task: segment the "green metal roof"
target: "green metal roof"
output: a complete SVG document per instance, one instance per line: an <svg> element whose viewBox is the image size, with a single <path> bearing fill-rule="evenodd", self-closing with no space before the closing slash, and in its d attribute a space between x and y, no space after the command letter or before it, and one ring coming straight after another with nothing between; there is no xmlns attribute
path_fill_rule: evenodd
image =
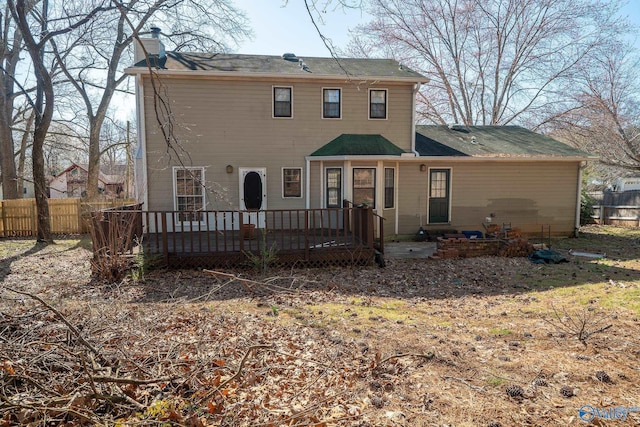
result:
<svg viewBox="0 0 640 427"><path fill-rule="evenodd" d="M299 57L295 56L284 58L280 56L206 53L166 52L166 57L153 62L153 66L170 71L194 71L209 72L219 74L244 73L267 74L280 74L284 76L308 77L329 76L345 77L347 73L353 77L368 78L374 77L381 78L404 79L411 81L427 81L424 76L410 69L391 59L339 58ZM135 64L133 68L147 68L146 60L142 60Z"/></svg>
<svg viewBox="0 0 640 427"><path fill-rule="evenodd" d="M589 159L595 158L593 155L565 144L547 136L533 132L519 126L471 126L455 125L451 126L441 125L430 126L416 126L416 151L422 156L455 156L488 157L565 157Z"/></svg>
<svg viewBox="0 0 640 427"><path fill-rule="evenodd" d="M311 156L336 156L359 155L375 155L398 156L406 152L381 135L377 134L343 134L333 140L311 154Z"/></svg>

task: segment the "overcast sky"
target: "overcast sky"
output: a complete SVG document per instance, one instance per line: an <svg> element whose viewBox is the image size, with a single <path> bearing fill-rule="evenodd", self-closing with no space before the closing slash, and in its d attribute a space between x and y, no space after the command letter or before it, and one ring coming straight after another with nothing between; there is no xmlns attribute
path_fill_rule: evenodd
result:
<svg viewBox="0 0 640 427"><path fill-rule="evenodd" d="M243 43L237 50L238 53L251 54L281 55L286 52L294 53L302 57L310 57L317 56L326 57L331 55L322 42L308 15L302 0L235 0L233 4L246 12L254 33L254 39ZM368 17L360 10L345 10L340 8L336 10L329 10L324 13L324 24L318 23L323 34L332 40L335 47L344 48L350 39L349 29L368 21ZM623 11L636 25L640 26L640 0L630 0ZM636 40L636 46L640 47L640 36Z"/></svg>

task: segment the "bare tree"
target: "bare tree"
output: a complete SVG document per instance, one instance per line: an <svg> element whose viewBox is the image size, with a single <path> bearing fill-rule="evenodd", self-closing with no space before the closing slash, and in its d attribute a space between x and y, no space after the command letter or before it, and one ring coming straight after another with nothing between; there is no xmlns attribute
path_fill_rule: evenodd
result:
<svg viewBox="0 0 640 427"><path fill-rule="evenodd" d="M359 28L349 50L355 54L392 56L426 75L431 81L422 88L419 100L419 112L423 121L440 124L451 123L493 125L517 123L533 128L551 117L575 107L564 99L571 90L576 72L595 49L615 42L628 27L618 16L619 1L579 0L371 0L370 12L375 20Z"/></svg>
<svg viewBox="0 0 640 427"><path fill-rule="evenodd" d="M101 147L101 131L115 95L128 77L122 72L125 65L132 64L131 47L137 37L148 32L151 21L170 22L168 31L163 36L178 49L184 48L225 51L229 43L237 41L248 34L246 21L243 15L235 9L228 0L195 1L191 0L134 0L127 2L112 1L118 7L108 13L104 13L67 35L65 39L53 42L54 50L62 70L84 104L89 129L88 172L88 198L98 197L98 184L100 157L108 147ZM99 0L77 2L79 16L88 8L95 7ZM69 6L65 4L64 10L68 12Z"/></svg>
<svg viewBox="0 0 640 427"><path fill-rule="evenodd" d="M14 107L18 91L16 91L16 72L22 50L22 35L20 31L14 24L9 11L9 5L5 4L4 11L0 11L0 168L2 179L3 198L8 199L15 199L19 197L16 168L14 156L14 141L12 129L14 122Z"/></svg>
<svg viewBox="0 0 640 427"><path fill-rule="evenodd" d="M37 213L37 237L38 241L47 243L52 242L47 193L46 189L47 185L45 173L44 144L54 114L54 88L51 71L46 65L44 48L49 41L55 37L74 30L88 22L109 6L98 5L88 13L82 16L68 15L56 21L56 27L49 29L48 0L43 0L38 10L30 8L31 2L24 0L8 0L7 4L16 26L23 37L25 49L28 53L32 63L37 84L36 98L32 103L35 112L32 148L32 167Z"/></svg>
<svg viewBox="0 0 640 427"><path fill-rule="evenodd" d="M640 58L630 45L622 44L592 57L589 67L582 70L581 79L576 81L579 90L576 96L576 101L580 107L554 120L551 124L564 139L573 144L599 155L601 166L638 173L640 169L640 71Z"/></svg>

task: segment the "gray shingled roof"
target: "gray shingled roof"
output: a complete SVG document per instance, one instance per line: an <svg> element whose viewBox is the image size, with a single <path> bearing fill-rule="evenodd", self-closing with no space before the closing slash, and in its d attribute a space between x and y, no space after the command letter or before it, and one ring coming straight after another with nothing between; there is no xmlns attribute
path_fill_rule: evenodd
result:
<svg viewBox="0 0 640 427"><path fill-rule="evenodd" d="M339 59L339 64L334 58L303 57L299 58L285 59L279 56L208 53L167 52L167 57L158 61L159 68L169 71L208 71L214 73L231 73L281 74L283 75L309 77L316 76L345 76L345 69L352 77L383 77L416 81L427 81L425 77L391 59L367 59L351 58ZM134 64L134 68L147 67L145 60Z"/></svg>
<svg viewBox="0 0 640 427"><path fill-rule="evenodd" d="M416 126L416 151L422 156L501 157L565 157L591 159L593 155L565 144L546 136L528 130L519 126L464 126L456 125L452 128L445 125L427 126Z"/></svg>

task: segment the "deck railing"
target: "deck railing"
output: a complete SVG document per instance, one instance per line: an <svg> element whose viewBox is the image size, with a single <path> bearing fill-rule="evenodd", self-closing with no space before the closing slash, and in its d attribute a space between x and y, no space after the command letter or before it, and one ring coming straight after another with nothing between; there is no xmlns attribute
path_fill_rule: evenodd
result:
<svg viewBox="0 0 640 427"><path fill-rule="evenodd" d="M335 260L342 264L348 264L350 259L361 263L363 258L372 258L376 250L381 250L383 231L382 218L374 214L371 208L346 207L323 209L293 209L254 211L139 211L142 227L142 233L138 227L131 228L141 234L133 238L140 241L146 254L161 256L167 265L191 265L216 264L233 265L246 261L250 254L259 255L270 250L276 252L280 263L290 264L302 261L317 264L330 263ZM108 217L114 222L113 209ZM127 211L125 215L131 215L131 211Z"/></svg>

